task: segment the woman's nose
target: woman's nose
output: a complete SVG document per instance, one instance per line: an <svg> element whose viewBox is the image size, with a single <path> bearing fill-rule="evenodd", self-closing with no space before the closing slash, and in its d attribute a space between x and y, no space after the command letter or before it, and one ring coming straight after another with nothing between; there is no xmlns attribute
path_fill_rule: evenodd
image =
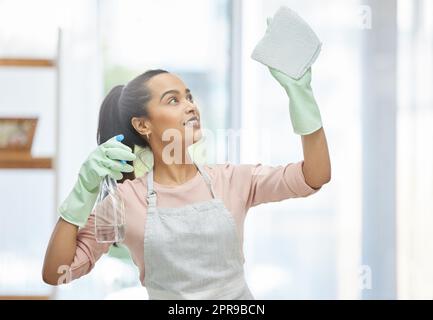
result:
<svg viewBox="0 0 433 320"><path fill-rule="evenodd" d="M194 105L196 104L190 101L186 101L189 103L187 103L186 112L191 112L189 111L194 110L196 111L197 109L196 105Z"/></svg>

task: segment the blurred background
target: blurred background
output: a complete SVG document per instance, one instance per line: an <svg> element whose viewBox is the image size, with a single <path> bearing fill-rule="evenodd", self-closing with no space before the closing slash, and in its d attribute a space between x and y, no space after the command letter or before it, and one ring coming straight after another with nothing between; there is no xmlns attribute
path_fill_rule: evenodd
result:
<svg viewBox="0 0 433 320"><path fill-rule="evenodd" d="M249 58L253 49L266 30L266 17L273 15L281 5L286 5L300 14L313 28L323 43L321 54L313 67L312 86L320 108L331 155L333 180L314 196L261 205L249 210L245 226L245 247L247 280L256 299L433 299L433 62L433 2L429 0L302 0L249 0L161 0L157 1L143 0L0 0L0 118L37 118L30 158L16 161L0 156L0 298L12 297L62 299L147 299L146 290L139 285L137 268L133 265L125 248L114 248L100 259L90 274L72 283L54 288L43 283L41 273L46 246L57 218L56 209L72 188L81 164L95 147L98 110L105 95L114 85L123 84L146 70L161 68L179 75L192 91L201 109L203 126L216 134L222 130L233 129L242 132L237 144L231 145L223 139L217 150L211 150L210 162L257 163L281 165L302 160L301 139L291 131L287 95L264 66ZM4 140L8 130L1 129L0 140Z"/></svg>

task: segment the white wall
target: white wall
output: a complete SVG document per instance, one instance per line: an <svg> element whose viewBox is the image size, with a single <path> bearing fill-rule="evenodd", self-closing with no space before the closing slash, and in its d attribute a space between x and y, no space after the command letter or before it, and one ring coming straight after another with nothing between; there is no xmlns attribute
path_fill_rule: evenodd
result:
<svg viewBox="0 0 433 320"><path fill-rule="evenodd" d="M98 35L98 1L4 1L0 3L0 56L6 57L55 58L56 52L57 28L61 26L63 34L60 65L60 156L58 165L60 184L58 190L54 190L54 173L48 170L0 170L0 194L1 208L0 241L4 244L0 250L0 294L42 294L49 289L41 281L42 264L46 245L57 215L54 196L58 193L60 199L64 199L73 186L80 166L90 152L96 145L96 135L97 115L102 97L102 82L101 54ZM0 115L38 115L40 119L36 133L32 152L34 156L54 156L55 148L55 100L56 73L51 69L0 68Z"/></svg>

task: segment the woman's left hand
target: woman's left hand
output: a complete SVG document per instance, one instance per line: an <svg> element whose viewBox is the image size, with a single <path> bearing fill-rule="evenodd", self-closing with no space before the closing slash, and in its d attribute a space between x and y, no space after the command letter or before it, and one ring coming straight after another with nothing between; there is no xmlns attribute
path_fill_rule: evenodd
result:
<svg viewBox="0 0 433 320"><path fill-rule="evenodd" d="M316 131L322 127L321 115L312 91L311 84L311 68L309 68L303 76L298 81L273 68L269 67L269 69L272 75L285 90L289 98L289 109L292 125L295 133L301 135L307 135Z"/></svg>

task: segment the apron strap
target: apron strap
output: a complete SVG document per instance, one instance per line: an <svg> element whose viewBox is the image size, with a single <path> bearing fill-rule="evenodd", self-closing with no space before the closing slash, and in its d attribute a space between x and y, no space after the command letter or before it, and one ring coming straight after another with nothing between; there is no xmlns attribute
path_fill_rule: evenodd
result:
<svg viewBox="0 0 433 320"><path fill-rule="evenodd" d="M216 198L214 190L212 184L210 176L208 174L203 168L200 164L194 162L194 163L203 177L210 190L211 194L213 198Z"/></svg>
<svg viewBox="0 0 433 320"><path fill-rule="evenodd" d="M156 192L154 191L153 182L153 168L148 172L147 177L147 202L149 207L156 207Z"/></svg>
<svg viewBox="0 0 433 320"><path fill-rule="evenodd" d="M155 207L156 207L156 203L157 197L155 190L154 192L153 173L153 168L148 172L147 177L147 200L148 206ZM213 198L216 198L214 190L211 181L211 179L207 172L203 169L201 165L194 162L197 168L204 179L210 190L211 194Z"/></svg>

